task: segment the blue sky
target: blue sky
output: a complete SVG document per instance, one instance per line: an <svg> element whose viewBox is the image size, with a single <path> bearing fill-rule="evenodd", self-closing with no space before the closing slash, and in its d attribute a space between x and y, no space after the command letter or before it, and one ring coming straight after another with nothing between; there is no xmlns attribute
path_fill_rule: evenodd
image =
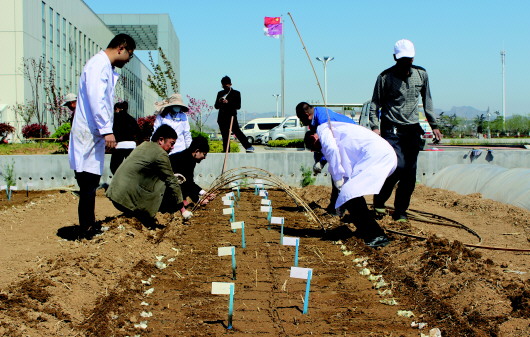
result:
<svg viewBox="0 0 530 337"><path fill-rule="evenodd" d="M491 111L502 111L502 76L500 50L506 50L506 113L529 115L530 107L530 2L522 0L399 1L333 0L324 1L306 0L273 0L265 1L243 0L226 1L196 0L114 0L83 0L97 13L169 13L180 41L181 65L181 93L213 103L222 76L230 75L235 89L242 91L242 111L259 113L276 111L276 101L272 95L280 92L280 41L263 35L263 16L283 16L285 37L285 113L292 116L296 104L301 101L323 101L310 65L287 12L291 13L307 47L322 85L324 81L322 64L314 59L318 56L332 56L336 58L327 66L328 88L328 103L361 103L370 99L377 74L394 64L392 57L394 42L404 37L414 42L416 49L415 63L428 70L435 109L448 110L455 106L471 106L484 111L489 107Z"/></svg>

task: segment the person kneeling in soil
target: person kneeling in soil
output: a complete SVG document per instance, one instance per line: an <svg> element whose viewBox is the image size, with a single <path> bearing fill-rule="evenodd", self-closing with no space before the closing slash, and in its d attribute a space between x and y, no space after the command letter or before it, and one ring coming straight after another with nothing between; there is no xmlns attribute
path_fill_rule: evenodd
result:
<svg viewBox="0 0 530 337"><path fill-rule="evenodd" d="M172 154L169 157L174 173L183 175L185 179L181 186L185 206L187 202L185 198L189 197L195 203L199 201L207 192L194 182L194 172L196 165L205 159L210 149L207 138L200 136L196 136L192 141L189 147L182 151ZM210 194L201 201L202 206L215 198L216 194Z"/></svg>
<svg viewBox="0 0 530 337"><path fill-rule="evenodd" d="M111 182L106 194L118 210L138 218L148 227L156 227L155 216L157 212L175 212L180 209L185 220L193 215L183 207L183 201L181 189L177 178L173 173L168 154L173 147L177 138L176 132L169 125L161 125L152 136L150 142L145 142L138 146L118 168Z"/></svg>
<svg viewBox="0 0 530 337"><path fill-rule="evenodd" d="M368 209L364 196L378 193L387 177L395 170L397 163L397 158L391 146L383 139L364 127L355 124L340 122L330 116L331 123L328 123L327 118L321 119L316 131L308 131L305 136L304 142L309 149L322 152L328 161L329 165L329 170L335 185L340 190L335 206L340 212L347 209L357 229L355 235L361 239L370 247L382 247L387 245L390 241L375 219L373 213Z"/></svg>

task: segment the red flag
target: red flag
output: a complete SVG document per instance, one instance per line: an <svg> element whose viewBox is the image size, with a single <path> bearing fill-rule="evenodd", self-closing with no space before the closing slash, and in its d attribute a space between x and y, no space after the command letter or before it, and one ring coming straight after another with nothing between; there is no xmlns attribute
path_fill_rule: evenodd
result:
<svg viewBox="0 0 530 337"><path fill-rule="evenodd" d="M265 26L277 24L281 23L281 18L279 17L265 17L264 20L264 24Z"/></svg>

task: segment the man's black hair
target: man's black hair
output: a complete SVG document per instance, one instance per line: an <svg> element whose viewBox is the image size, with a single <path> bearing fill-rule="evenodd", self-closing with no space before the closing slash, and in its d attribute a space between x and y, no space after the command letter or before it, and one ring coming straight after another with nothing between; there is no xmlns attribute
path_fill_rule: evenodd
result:
<svg viewBox="0 0 530 337"><path fill-rule="evenodd" d="M171 126L164 124L159 127L156 130L152 136L151 139L152 142L156 142L159 138L169 139L168 138L177 140L176 139L178 138L177 134L174 129Z"/></svg>
<svg viewBox="0 0 530 337"><path fill-rule="evenodd" d="M193 152L197 150L200 152L207 153L210 151L209 142L208 144L208 139L204 137L199 135L193 139L189 147L192 153Z"/></svg>
<svg viewBox="0 0 530 337"><path fill-rule="evenodd" d="M306 105L310 108L312 107L309 103L305 102L300 102L296 107L296 114L299 119L302 123L304 125L309 125L309 121L305 112L304 107Z"/></svg>
<svg viewBox="0 0 530 337"><path fill-rule="evenodd" d="M223 85L232 84L231 81L230 77L226 76L224 76L221 80L221 84Z"/></svg>
<svg viewBox="0 0 530 337"><path fill-rule="evenodd" d="M304 138L304 144L306 148L310 150L314 150L314 139L311 137L317 132L310 130L306 132Z"/></svg>
<svg viewBox="0 0 530 337"><path fill-rule="evenodd" d="M113 49L118 48L122 46L128 50L135 50L136 48L136 44L133 38L130 36L126 34L121 33L121 34L116 35L109 43L107 47Z"/></svg>
<svg viewBox="0 0 530 337"><path fill-rule="evenodd" d="M128 102L126 101L121 101L123 102L119 102L115 103L114 108L114 109L118 108L123 110L121 111L127 112L128 110Z"/></svg>

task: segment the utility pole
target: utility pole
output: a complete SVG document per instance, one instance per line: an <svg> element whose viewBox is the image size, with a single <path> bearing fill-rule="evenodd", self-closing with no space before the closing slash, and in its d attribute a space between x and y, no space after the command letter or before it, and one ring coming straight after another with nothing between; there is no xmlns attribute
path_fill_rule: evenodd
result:
<svg viewBox="0 0 530 337"><path fill-rule="evenodd" d="M505 59L506 55L505 50L501 50L500 55L501 55L502 71L502 106L503 126L503 131L507 130L506 129L506 97L506 93L505 72Z"/></svg>

